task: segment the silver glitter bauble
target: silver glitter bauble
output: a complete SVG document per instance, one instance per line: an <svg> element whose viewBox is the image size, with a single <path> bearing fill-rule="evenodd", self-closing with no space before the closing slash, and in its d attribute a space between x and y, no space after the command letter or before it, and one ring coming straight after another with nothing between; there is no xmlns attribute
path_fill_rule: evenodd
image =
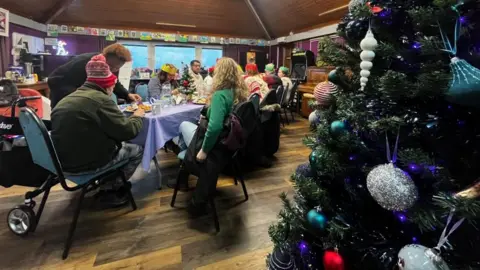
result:
<svg viewBox="0 0 480 270"><path fill-rule="evenodd" d="M400 251L398 255L398 266L400 270L449 270L450 268L446 263L434 250L421 245L414 244L410 244L403 247Z"/></svg>
<svg viewBox="0 0 480 270"><path fill-rule="evenodd" d="M360 7L363 5L365 5L366 1L367 0L351 0L348 5L349 11L351 12Z"/></svg>
<svg viewBox="0 0 480 270"><path fill-rule="evenodd" d="M391 163L388 164L380 165L371 170L367 177L367 187L370 193L380 206L388 210L402 211L411 207L416 201L418 197L418 192L414 183L408 174L402 170L396 167Z"/></svg>

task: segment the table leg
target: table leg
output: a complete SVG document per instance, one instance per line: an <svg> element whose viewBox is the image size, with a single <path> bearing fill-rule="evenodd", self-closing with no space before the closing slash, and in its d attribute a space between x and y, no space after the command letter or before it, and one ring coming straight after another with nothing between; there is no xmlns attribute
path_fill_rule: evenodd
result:
<svg viewBox="0 0 480 270"><path fill-rule="evenodd" d="M160 190L162 189L162 180L160 168L156 155L155 157L154 155L153 160L153 161L155 165L158 175L159 178L157 183L158 183L157 189Z"/></svg>

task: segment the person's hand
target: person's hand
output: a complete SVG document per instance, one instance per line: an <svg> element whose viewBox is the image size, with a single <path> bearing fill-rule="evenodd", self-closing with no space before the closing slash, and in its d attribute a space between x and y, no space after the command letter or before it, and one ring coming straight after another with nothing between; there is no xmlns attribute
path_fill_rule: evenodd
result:
<svg viewBox="0 0 480 270"><path fill-rule="evenodd" d="M137 94L128 94L129 99L135 102L141 102L142 100L141 96Z"/></svg>
<svg viewBox="0 0 480 270"><path fill-rule="evenodd" d="M143 109L139 108L133 113L133 116L140 117L144 117L145 115L145 111Z"/></svg>
<svg viewBox="0 0 480 270"><path fill-rule="evenodd" d="M197 155L196 158L198 162L203 162L205 161L207 157L207 153L204 152L202 148Z"/></svg>

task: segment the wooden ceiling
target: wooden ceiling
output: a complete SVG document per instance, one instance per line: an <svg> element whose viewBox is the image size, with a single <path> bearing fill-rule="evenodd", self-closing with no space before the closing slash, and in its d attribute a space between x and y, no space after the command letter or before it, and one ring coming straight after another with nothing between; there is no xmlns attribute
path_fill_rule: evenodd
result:
<svg viewBox="0 0 480 270"><path fill-rule="evenodd" d="M296 32L317 26L338 21L346 12L346 7L336 11L328 12L347 4L349 0L115 0L35 0L33 5L31 0L0 0L0 7L5 8L16 14L29 18L42 23L48 23L105 28L135 29L142 30L224 35L231 36L265 38L273 38L288 35L291 31ZM156 25L157 22L172 24L195 25L195 28L174 26L166 26ZM324 12L328 13L319 17L319 14Z"/></svg>

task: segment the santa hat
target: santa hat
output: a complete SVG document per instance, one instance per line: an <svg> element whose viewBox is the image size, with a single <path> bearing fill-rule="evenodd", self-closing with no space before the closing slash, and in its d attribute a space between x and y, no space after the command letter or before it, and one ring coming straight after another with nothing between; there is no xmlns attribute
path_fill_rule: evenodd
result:
<svg viewBox="0 0 480 270"><path fill-rule="evenodd" d="M289 73L289 69L287 67L283 66L279 68L280 71L286 75L290 74Z"/></svg>
<svg viewBox="0 0 480 270"><path fill-rule="evenodd" d="M118 78L112 73L111 73L109 65L106 62L106 58L102 54L98 54L100 55L93 56L86 66L87 80L88 82L92 82L96 84L105 89L112 86L116 84Z"/></svg>
<svg viewBox="0 0 480 270"><path fill-rule="evenodd" d="M246 70L247 72L251 71L255 71L258 72L258 68L256 64L254 63L250 63L246 65Z"/></svg>
<svg viewBox="0 0 480 270"><path fill-rule="evenodd" d="M265 66L265 71L272 72L276 71L275 70L275 65L272 63L270 63Z"/></svg>

